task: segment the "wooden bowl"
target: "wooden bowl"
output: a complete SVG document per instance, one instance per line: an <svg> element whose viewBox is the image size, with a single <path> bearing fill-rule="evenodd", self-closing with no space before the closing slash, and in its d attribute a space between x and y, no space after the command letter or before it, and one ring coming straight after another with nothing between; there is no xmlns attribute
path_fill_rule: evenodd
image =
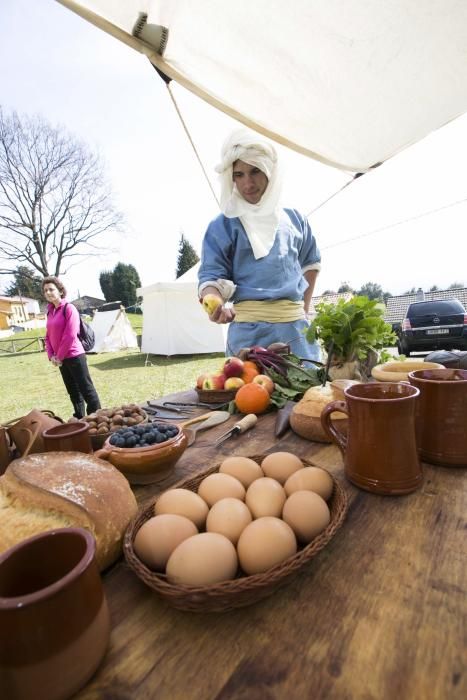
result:
<svg viewBox="0 0 467 700"><path fill-rule="evenodd" d="M135 553L133 545L136 534L141 526L154 515L154 502L140 510L128 527L124 537L123 551L127 562L138 577L172 606L179 609L195 612L221 612L247 606L272 594L281 586L287 583L299 570L303 568L329 543L343 523L348 507L347 497L343 488L337 480L331 475L334 485L333 493L328 503L331 515L331 520L328 526L306 546L300 545L297 553L280 564L263 573L247 576L240 569L236 578L216 584L194 587L173 584L168 581L165 575L151 570L142 563ZM201 481L208 475L218 472L220 464L179 483L172 488L185 488L196 492ZM252 459L260 463L266 455L254 455ZM302 459L304 466L313 466L309 460Z"/></svg>
<svg viewBox="0 0 467 700"><path fill-rule="evenodd" d="M371 373L374 379L383 382L391 382L408 381L408 373L416 370L435 369L439 369L443 368L443 365L433 362L426 362L422 360L408 360L404 361L390 361L376 366L372 369Z"/></svg>
<svg viewBox="0 0 467 700"><path fill-rule="evenodd" d="M181 426L177 426L178 434L164 442L143 447L117 447L111 444L109 435L103 447L95 453L96 457L107 460L125 476L131 484L145 484L154 483L163 479L171 472L187 447L188 439Z"/></svg>

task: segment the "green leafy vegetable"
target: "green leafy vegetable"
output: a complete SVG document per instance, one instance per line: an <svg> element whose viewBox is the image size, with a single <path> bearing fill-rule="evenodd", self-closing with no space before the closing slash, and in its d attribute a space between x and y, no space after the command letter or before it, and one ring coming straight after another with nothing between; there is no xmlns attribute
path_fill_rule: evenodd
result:
<svg viewBox="0 0 467 700"><path fill-rule="evenodd" d="M306 333L307 340L311 342L320 340L327 352L333 342L333 353L336 359L346 362L356 360L364 360L370 351L374 351L397 344L397 336L383 319L384 311L384 305L375 300L371 300L364 296L356 296L348 301L341 299L335 304L321 302L316 308L317 314Z"/></svg>

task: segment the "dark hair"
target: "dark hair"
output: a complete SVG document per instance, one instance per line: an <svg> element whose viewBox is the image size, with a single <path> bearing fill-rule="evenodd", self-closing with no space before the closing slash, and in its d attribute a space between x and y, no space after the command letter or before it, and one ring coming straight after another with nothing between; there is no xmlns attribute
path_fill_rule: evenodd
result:
<svg viewBox="0 0 467 700"><path fill-rule="evenodd" d="M54 276L46 276L42 281L42 285L41 287L43 292L45 284L54 284L57 288L60 293L60 295L63 299L65 297L67 292L65 287L58 277Z"/></svg>

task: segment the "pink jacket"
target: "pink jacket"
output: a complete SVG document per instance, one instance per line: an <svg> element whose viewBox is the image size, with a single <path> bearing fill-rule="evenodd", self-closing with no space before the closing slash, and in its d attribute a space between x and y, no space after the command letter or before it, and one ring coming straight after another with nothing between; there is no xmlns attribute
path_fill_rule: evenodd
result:
<svg viewBox="0 0 467 700"><path fill-rule="evenodd" d="M49 360L54 356L61 361L84 354L84 350L82 345L77 336L80 328L80 321L79 312L73 304L68 302L64 313L64 307L67 301L63 300L56 309L53 304L48 304L47 311L47 319L45 345Z"/></svg>

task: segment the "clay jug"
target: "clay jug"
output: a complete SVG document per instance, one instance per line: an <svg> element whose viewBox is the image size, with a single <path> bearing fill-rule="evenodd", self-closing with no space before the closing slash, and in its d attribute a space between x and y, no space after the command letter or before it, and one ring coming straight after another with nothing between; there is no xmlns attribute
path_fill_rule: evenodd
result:
<svg viewBox="0 0 467 700"><path fill-rule="evenodd" d="M3 474L6 468L13 459L13 449L10 438L6 427L0 426L0 475Z"/></svg>
<svg viewBox="0 0 467 700"><path fill-rule="evenodd" d="M417 442L422 460L434 464L448 466L467 466L467 370L450 368L438 369L417 370L409 373L408 378L411 385L419 389L420 397L417 403L416 418L416 430Z"/></svg>
<svg viewBox="0 0 467 700"><path fill-rule="evenodd" d="M63 528L42 533L21 542L0 555L0 686L3 698L13 700L65 700L81 689L97 669L106 651L110 634L109 612L95 556L95 541L92 533L80 528Z"/></svg>
<svg viewBox="0 0 467 700"><path fill-rule="evenodd" d="M357 486L368 491L383 495L398 495L410 493L422 484L422 472L417 450L415 435L415 404L420 391L408 384L396 383L367 383L350 386L344 390L345 401L334 401L327 405L321 413L322 426L333 442L335 442L343 454L346 477ZM331 417L332 411L340 411L348 415L347 436L338 430Z"/></svg>

